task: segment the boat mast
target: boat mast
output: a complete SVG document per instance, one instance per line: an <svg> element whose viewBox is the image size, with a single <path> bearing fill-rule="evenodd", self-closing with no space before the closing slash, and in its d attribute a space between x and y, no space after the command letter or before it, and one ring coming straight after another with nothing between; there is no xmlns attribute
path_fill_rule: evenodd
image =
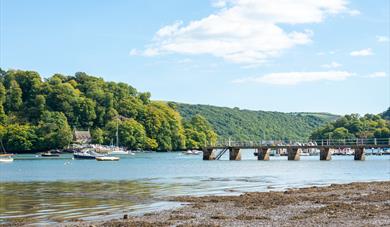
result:
<svg viewBox="0 0 390 227"><path fill-rule="evenodd" d="M119 147L119 142L118 129L118 120L117 118L116 132L116 147Z"/></svg>
<svg viewBox="0 0 390 227"><path fill-rule="evenodd" d="M0 139L0 141L1 149L2 153L6 154L6 151L3 144L2 139Z"/></svg>

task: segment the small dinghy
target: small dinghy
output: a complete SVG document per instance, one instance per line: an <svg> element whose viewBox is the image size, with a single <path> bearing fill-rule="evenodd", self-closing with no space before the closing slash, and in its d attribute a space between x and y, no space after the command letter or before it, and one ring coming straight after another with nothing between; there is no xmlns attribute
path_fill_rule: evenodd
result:
<svg viewBox="0 0 390 227"><path fill-rule="evenodd" d="M107 156L101 156L94 158L98 161L119 161L120 158L119 157Z"/></svg>
<svg viewBox="0 0 390 227"><path fill-rule="evenodd" d="M60 152L59 150L55 150L51 151L50 149L50 151L43 153L41 153L41 156L44 157L58 157L60 156Z"/></svg>

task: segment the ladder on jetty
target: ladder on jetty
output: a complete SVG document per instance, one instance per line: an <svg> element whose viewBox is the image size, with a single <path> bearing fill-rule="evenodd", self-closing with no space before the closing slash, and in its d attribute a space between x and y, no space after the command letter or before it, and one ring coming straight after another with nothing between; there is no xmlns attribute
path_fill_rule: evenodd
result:
<svg viewBox="0 0 390 227"><path fill-rule="evenodd" d="M219 152L215 159L218 160L226 153L227 150L228 152L229 148L223 148L220 153Z"/></svg>

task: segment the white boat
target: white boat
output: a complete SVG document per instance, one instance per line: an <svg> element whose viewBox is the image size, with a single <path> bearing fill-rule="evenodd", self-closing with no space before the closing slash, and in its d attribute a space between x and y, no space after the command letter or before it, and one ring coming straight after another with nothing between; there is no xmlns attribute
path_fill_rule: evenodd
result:
<svg viewBox="0 0 390 227"><path fill-rule="evenodd" d="M5 163L13 162L15 160L12 158L13 154L0 154L0 162Z"/></svg>
<svg viewBox="0 0 390 227"><path fill-rule="evenodd" d="M119 132L118 127L118 120L117 118L116 133L116 144L115 148L112 144L112 140L111 143L111 145L112 147L110 151L109 150L108 154L113 155L126 155L130 154L133 155L135 154L130 151L125 150L120 147L119 146L119 135L118 130Z"/></svg>
<svg viewBox="0 0 390 227"><path fill-rule="evenodd" d="M0 154L0 162L5 163L13 162L15 160L12 158L13 154L7 154L5 149L1 140L0 141L1 149L3 153L4 154Z"/></svg>
<svg viewBox="0 0 390 227"><path fill-rule="evenodd" d="M109 152L108 153L108 154L113 155L122 155L135 154L130 151L128 151L121 149L114 149Z"/></svg>
<svg viewBox="0 0 390 227"><path fill-rule="evenodd" d="M119 157L107 156L101 156L94 158L98 161L119 161L120 158Z"/></svg>
<svg viewBox="0 0 390 227"><path fill-rule="evenodd" d="M182 152L187 155L198 155L202 153L202 151L196 150L189 150Z"/></svg>

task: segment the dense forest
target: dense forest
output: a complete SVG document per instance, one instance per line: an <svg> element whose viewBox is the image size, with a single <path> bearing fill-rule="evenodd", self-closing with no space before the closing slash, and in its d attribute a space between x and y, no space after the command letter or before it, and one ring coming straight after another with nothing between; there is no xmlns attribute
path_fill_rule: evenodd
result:
<svg viewBox="0 0 390 227"><path fill-rule="evenodd" d="M360 116L356 114L346 115L342 117L319 128L312 133L311 138L314 139L343 139L366 138L390 138L390 121L383 118L388 118L389 109L381 114L375 115L371 114L367 114L363 116Z"/></svg>
<svg viewBox="0 0 390 227"><path fill-rule="evenodd" d="M173 103L176 105L178 110L185 119L189 119L199 114L205 117L213 127L218 135L220 140L226 140L229 138L240 141L257 141L261 139L265 139L269 140L274 139L307 139L316 128L340 117L340 116L324 113L288 113L261 111L241 110L237 108L218 107L207 105L194 105L178 103Z"/></svg>
<svg viewBox="0 0 390 227"><path fill-rule="evenodd" d="M150 101L151 94L147 92L139 92L131 86L124 83L106 82L101 78L90 76L85 73L80 72L72 76L56 74L49 78L43 80L37 72L16 70L4 71L0 69L0 140L7 151L24 151L31 150L35 151L66 147L72 142L74 129L83 130L91 129L93 143L108 144L115 138L117 126L121 145L133 149L164 150L176 150L200 147L207 143L214 143L217 139L217 135L204 117L197 115L184 120L174 106L164 102Z"/></svg>

